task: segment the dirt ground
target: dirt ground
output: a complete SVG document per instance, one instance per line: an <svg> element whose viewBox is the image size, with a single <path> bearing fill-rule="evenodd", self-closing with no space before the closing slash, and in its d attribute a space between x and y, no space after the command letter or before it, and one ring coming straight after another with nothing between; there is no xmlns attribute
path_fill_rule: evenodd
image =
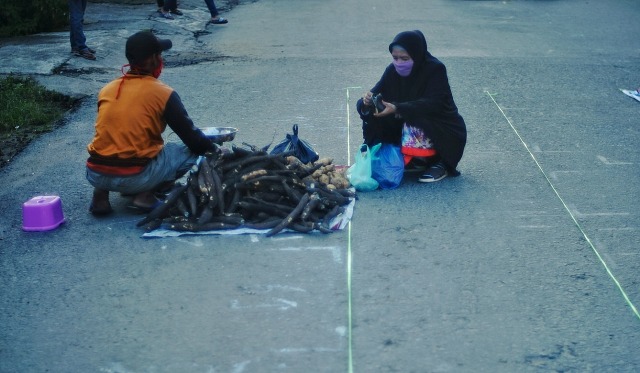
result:
<svg viewBox="0 0 640 373"><path fill-rule="evenodd" d="M27 127L28 128L20 128L7 134L3 134L0 140L0 169L5 166L33 140L42 134L50 131L44 131Z"/></svg>
<svg viewBox="0 0 640 373"><path fill-rule="evenodd" d="M6 166L17 155L28 146L31 141L46 133L53 131L65 124L64 117L51 123L42 125L17 125L15 129L9 133L0 134L0 169ZM62 103L63 106L67 106L68 111L73 111L79 103L79 100L70 100L70 103Z"/></svg>

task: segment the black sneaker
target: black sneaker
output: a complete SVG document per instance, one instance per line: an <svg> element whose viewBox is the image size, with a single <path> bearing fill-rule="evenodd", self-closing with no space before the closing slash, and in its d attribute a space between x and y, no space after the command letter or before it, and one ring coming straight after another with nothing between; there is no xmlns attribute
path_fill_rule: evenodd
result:
<svg viewBox="0 0 640 373"><path fill-rule="evenodd" d="M448 172L447 172L446 167L442 162L438 162L427 170L427 172L418 178L418 181L423 183L434 182L440 181L448 176Z"/></svg>
<svg viewBox="0 0 640 373"><path fill-rule="evenodd" d="M96 54L96 50L93 49L89 47L87 47L86 50L88 50L90 53L95 54ZM71 52L72 53L74 54L79 53L79 49L72 49Z"/></svg>

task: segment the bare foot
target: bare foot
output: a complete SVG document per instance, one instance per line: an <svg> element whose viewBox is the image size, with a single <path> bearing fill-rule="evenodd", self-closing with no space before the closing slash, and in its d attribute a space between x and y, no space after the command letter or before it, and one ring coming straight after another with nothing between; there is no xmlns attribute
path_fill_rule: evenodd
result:
<svg viewBox="0 0 640 373"><path fill-rule="evenodd" d="M89 210L92 214L97 216L111 214L113 210L110 204L109 199L109 191L99 189L95 188L93 194L92 201Z"/></svg>

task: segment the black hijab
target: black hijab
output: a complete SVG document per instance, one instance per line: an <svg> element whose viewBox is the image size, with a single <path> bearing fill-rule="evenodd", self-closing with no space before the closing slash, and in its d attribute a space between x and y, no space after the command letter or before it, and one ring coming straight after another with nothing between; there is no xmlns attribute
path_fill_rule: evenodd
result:
<svg viewBox="0 0 640 373"><path fill-rule="evenodd" d="M428 52L426 39L421 31L417 30L405 31L398 34L389 45L390 54L395 46L401 47L406 50L414 63L410 76L402 77L396 73L393 64L388 65L381 79L372 90L372 92L383 92L386 101L395 101L402 102L416 100L423 96L426 88L425 84L429 77L427 74L429 65L441 63ZM380 84L384 82L384 87Z"/></svg>
<svg viewBox="0 0 640 373"><path fill-rule="evenodd" d="M414 65L419 65L423 64L426 58L427 44L423 34L418 29L413 31L405 31L397 35L389 46L389 52L391 53L394 46L399 46L406 50L414 62Z"/></svg>

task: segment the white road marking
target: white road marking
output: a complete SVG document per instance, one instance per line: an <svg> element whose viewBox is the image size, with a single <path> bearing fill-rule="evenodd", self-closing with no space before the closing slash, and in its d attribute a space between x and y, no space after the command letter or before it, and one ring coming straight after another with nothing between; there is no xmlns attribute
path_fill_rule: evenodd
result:
<svg viewBox="0 0 640 373"><path fill-rule="evenodd" d="M531 150L532 152L541 153L570 153L574 151L566 150L541 150L540 146L536 144L535 144L531 146Z"/></svg>
<svg viewBox="0 0 640 373"><path fill-rule="evenodd" d="M597 157L603 164L608 165L631 165L634 163L628 162L614 161L610 161L606 158L604 156L598 155Z"/></svg>
<svg viewBox="0 0 640 373"><path fill-rule="evenodd" d="M569 205L574 216L579 217L587 217L608 216L627 216L631 214L627 212L601 212L587 213L583 213L577 210L574 205Z"/></svg>
<svg viewBox="0 0 640 373"><path fill-rule="evenodd" d="M293 251L314 250L326 250L331 252L334 260L337 263L342 263L341 251L339 247L335 246L330 246L326 247L289 247L277 249L274 250L285 251Z"/></svg>
<svg viewBox="0 0 640 373"><path fill-rule="evenodd" d="M638 228L636 227L612 227L608 228L596 228L596 230L605 231L631 231L638 230Z"/></svg>
<svg viewBox="0 0 640 373"><path fill-rule="evenodd" d="M258 304L254 306L244 306L240 305L237 299L231 300L231 308L236 310L256 308L277 308L284 311L293 308L297 308L297 302L284 299L280 298L271 298L275 303L266 303Z"/></svg>
<svg viewBox="0 0 640 373"><path fill-rule="evenodd" d="M298 353L319 352L339 352L343 350L339 349L322 347L313 347L311 348L282 348L278 350L275 350L275 352L284 353Z"/></svg>
<svg viewBox="0 0 640 373"><path fill-rule="evenodd" d="M552 179L557 180L558 180L558 174L563 173L579 173L582 171L575 171L569 170L567 171L551 171L549 174Z"/></svg>

